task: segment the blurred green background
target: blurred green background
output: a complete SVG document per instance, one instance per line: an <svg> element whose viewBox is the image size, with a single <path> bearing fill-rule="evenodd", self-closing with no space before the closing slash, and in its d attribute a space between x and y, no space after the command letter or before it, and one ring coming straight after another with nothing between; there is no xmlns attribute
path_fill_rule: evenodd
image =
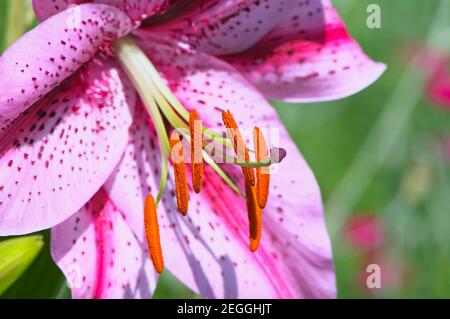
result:
<svg viewBox="0 0 450 319"><path fill-rule="evenodd" d="M450 297L450 187L449 160L443 156L441 142L450 136L450 109L436 107L425 95L424 72L414 58L418 44L450 53L450 0L334 0L335 4L352 34L372 58L388 64L388 71L373 86L354 96L340 101L310 105L289 105L276 102L273 103L314 172L322 189L326 211L326 218L333 244L339 298L368 298ZM44 231L46 245L37 259L18 281L0 297L7 298L68 298L70 295L61 274L51 260L49 252L49 233ZM33 23L32 12L16 12L13 21L7 19L8 10L14 11L9 4L22 0L0 0L0 51L16 36L7 26L21 21L29 28ZM375 246L359 247L352 241L351 224L360 217L376 222L376 229L381 238ZM158 285L156 298L190 298L196 296L166 273ZM365 289L366 267L370 263L380 264L382 271L382 287L378 289ZM365 11L370 3L381 6L382 29L369 29L365 23L369 14Z"/></svg>

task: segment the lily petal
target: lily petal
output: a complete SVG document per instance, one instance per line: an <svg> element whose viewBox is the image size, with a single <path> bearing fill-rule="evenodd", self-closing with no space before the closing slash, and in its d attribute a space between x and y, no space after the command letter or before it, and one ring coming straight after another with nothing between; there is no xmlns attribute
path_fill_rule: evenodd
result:
<svg viewBox="0 0 450 319"><path fill-rule="evenodd" d="M135 97L134 91L118 69L105 61L103 67L93 63L76 75L67 83L32 107L19 117L0 139L0 236L27 233L51 227L63 221L80 209L103 184L119 161L128 140L128 129L131 124Z"/></svg>
<svg viewBox="0 0 450 319"><path fill-rule="evenodd" d="M291 0L284 1L274 0L265 1L255 0L236 0L234 1L210 1L200 5L196 5L193 9L189 10L183 15L158 28L154 32L164 31L180 41L189 43L194 49L215 55L219 55L235 53L243 51L249 48L256 43L267 34L284 19L290 7Z"/></svg>
<svg viewBox="0 0 450 319"><path fill-rule="evenodd" d="M66 10L48 19L26 34L8 49L0 58L0 126L0 130L4 130L17 116L40 99L95 56L99 49L106 48L114 39L123 35L130 31L131 25L129 18L114 7L95 4L86 4L78 7L77 11Z"/></svg>
<svg viewBox="0 0 450 319"><path fill-rule="evenodd" d="M103 3L114 6L118 8L124 12L134 21L138 23L146 18L155 14L164 12L170 5L175 0L94 0L94 2Z"/></svg>
<svg viewBox="0 0 450 319"><path fill-rule="evenodd" d="M49 1L33 0L33 5L35 13L41 21L46 19L57 13L67 9L71 5L76 5L86 3L88 2L93 3L105 4L113 6L119 9L130 17L133 21L138 23L147 17L155 14L163 12L169 7L173 0L92 0L55 0Z"/></svg>
<svg viewBox="0 0 450 319"><path fill-rule="evenodd" d="M335 297L336 291L330 243L325 226L320 191L312 173L271 107L249 82L244 79L234 68L217 59L203 54L190 56L149 44L146 49L152 60L166 76L171 87L186 107L197 109L206 126L215 127L222 117L219 108L231 110L241 124L273 127L279 129L281 146L288 151L288 158L284 160L273 180L268 208L264 212L264 229L262 242L257 254L251 254L248 245L248 231L245 201L237 195L207 166L205 172L205 185L200 195L191 194L191 207L186 218L177 215L174 193L166 194L158 210L161 228L161 239L167 268L190 287L206 297L230 298L255 297ZM159 179L159 154L153 133L143 131L144 124L133 135L135 141L120 164L117 171L106 184L112 200L126 215L141 214L145 195L149 192L156 192ZM143 230L139 215L134 216L131 225L139 235ZM234 168L229 173L242 185L240 169Z"/></svg>
<svg viewBox="0 0 450 319"><path fill-rule="evenodd" d="M130 127L128 144L124 152L122 159L104 185L104 187L115 206L119 208L133 231L140 237L145 233L143 220L144 204L145 199L148 194L154 194L158 193L161 162L161 157L157 135L152 123L141 102L138 102L135 112L134 120L132 126Z"/></svg>
<svg viewBox="0 0 450 319"><path fill-rule="evenodd" d="M137 238L129 228L125 219L109 199L102 188L82 209L66 221L52 229L52 257L65 275L72 289L72 297L79 298L110 299L115 298L150 298L156 286L157 276L148 258L148 252L142 247L142 238Z"/></svg>
<svg viewBox="0 0 450 319"><path fill-rule="evenodd" d="M224 58L239 70L269 98L293 102L314 102L334 100L346 97L356 93L367 87L377 80L386 69L384 64L375 62L368 58L359 45L349 34L344 24L329 0L295 0L295 4L281 24L252 48L240 54Z"/></svg>
<svg viewBox="0 0 450 319"><path fill-rule="evenodd" d="M90 1L88 0L56 0L48 1L36 0L32 0L32 3L35 14L40 21L42 21L54 15L67 9L71 6L80 4Z"/></svg>

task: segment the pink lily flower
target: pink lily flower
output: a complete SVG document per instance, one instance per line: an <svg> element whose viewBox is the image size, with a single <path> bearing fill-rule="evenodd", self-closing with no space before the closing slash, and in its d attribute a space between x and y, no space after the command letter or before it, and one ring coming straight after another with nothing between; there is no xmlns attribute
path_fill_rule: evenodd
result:
<svg viewBox="0 0 450 319"><path fill-rule="evenodd" d="M1 136L0 235L24 234L52 227L52 256L71 283L73 298L142 298L152 296L158 277L151 264L145 238L143 211L146 194L157 192L163 171L160 148L164 148L157 110L150 106L156 99L166 121L174 111L197 109L205 127L216 127L224 110L229 109L242 128L264 127L279 128L280 146L289 154L271 177L269 198L264 212L263 233L258 251L252 253L248 248L248 225L245 202L211 166L205 166L205 182L200 195L191 195L188 216L178 215L171 178L157 210L165 267L189 287L205 297L331 298L337 296L330 241L325 227L320 191L315 178L267 99L274 98L292 102L307 102L337 99L356 93L371 84L383 73L385 66L370 60L351 37L330 2L325 0L237 0L233 1L135 0L34 0L35 12L42 22L0 56L0 132ZM225 165L223 169L241 189L244 181L238 165Z"/></svg>

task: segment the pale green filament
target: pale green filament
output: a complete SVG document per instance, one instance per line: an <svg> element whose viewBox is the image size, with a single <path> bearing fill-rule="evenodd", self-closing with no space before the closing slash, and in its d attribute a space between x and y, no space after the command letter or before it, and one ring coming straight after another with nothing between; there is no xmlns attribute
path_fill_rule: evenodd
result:
<svg viewBox="0 0 450 319"><path fill-rule="evenodd" d="M159 95L163 97L166 102L166 104L172 106L170 109L172 110L172 107L187 123L189 120L189 113L179 101L176 97L168 87L151 61L148 59L148 68L150 72L149 75L152 79L154 83L155 90L154 93ZM203 134L207 137L216 141L228 147L232 146L231 142L227 139L223 139L219 134L206 128L203 128ZM133 40L129 38L129 41L133 41ZM174 115L176 115L174 111Z"/></svg>
<svg viewBox="0 0 450 319"><path fill-rule="evenodd" d="M239 189L236 185L230 178L220 167L214 160L209 153L204 150L202 152L205 162L211 166L216 172L233 190L240 195L240 196L245 198L245 196ZM186 130L181 129L183 130L177 129L190 144L191 137L190 136L190 132Z"/></svg>
<svg viewBox="0 0 450 319"><path fill-rule="evenodd" d="M148 88L153 86L152 80L147 75L149 71L148 69L148 65L144 60L148 60L139 48L135 45L131 39L124 38L117 41L115 45L117 56L126 72L140 96L148 113L152 119L154 125L161 145L160 150L161 148L162 165L159 191L157 196L156 203L158 204L162 196L167 182L168 168L168 158L170 151L170 146L167 134L162 117L152 93Z"/></svg>
<svg viewBox="0 0 450 319"><path fill-rule="evenodd" d="M116 41L115 46L118 59L138 92L148 113L153 121L161 146L162 165L160 186L156 202L158 204L163 194L167 182L168 172L168 159L170 152L169 138L164 125L162 113L172 127L176 128L189 142L190 140L190 133L188 124L189 120L189 113L177 99L160 75L158 71L132 38L128 36L120 39ZM215 171L233 190L241 196L244 196L236 185L214 160L211 154L204 149L202 153L205 162L211 166ZM270 158L259 162L247 162L224 154L220 151L216 150L217 154L223 157L226 163L232 163L242 167L251 168L267 167L273 164ZM227 147L232 147L231 141L217 133L207 129L203 129L203 133L206 137L219 143Z"/></svg>

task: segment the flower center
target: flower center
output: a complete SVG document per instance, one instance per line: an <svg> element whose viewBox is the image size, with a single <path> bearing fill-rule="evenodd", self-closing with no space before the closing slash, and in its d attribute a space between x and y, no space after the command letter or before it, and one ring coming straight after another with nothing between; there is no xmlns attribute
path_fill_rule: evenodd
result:
<svg viewBox="0 0 450 319"><path fill-rule="evenodd" d="M155 127L159 141L162 156L160 187L155 201L153 195L148 195L145 202L144 219L149 251L155 269L160 273L163 269L163 261L156 210L166 187L168 172L168 159L170 155L175 177L175 185L177 205L180 213L184 216L188 213L189 197L183 146L184 138L190 143L190 149L192 169L192 184L195 192L200 193L203 182L204 161L211 166L220 177L238 194L246 199L248 213L250 233L250 248L252 252L256 251L260 242L262 227L262 210L266 205L269 193L270 171L270 166L275 163L279 163L285 156L284 150L275 148L269 153L263 134L259 128L254 128L253 137L255 150L249 150L246 145L233 115L228 111L223 111L222 118L227 130L227 135L220 134L203 127L199 113L194 110L188 112L175 96L162 78L153 64L130 36L117 40L114 45L118 59L138 93ZM241 166L245 181L245 196L231 179L220 167L214 159L218 155L226 163ZM236 156L229 156L214 147L207 147L212 144L218 144L227 149L233 148ZM166 122L174 129L169 138L166 129ZM250 161L250 152L255 154L256 161ZM209 139L212 143L207 143L205 139Z"/></svg>

